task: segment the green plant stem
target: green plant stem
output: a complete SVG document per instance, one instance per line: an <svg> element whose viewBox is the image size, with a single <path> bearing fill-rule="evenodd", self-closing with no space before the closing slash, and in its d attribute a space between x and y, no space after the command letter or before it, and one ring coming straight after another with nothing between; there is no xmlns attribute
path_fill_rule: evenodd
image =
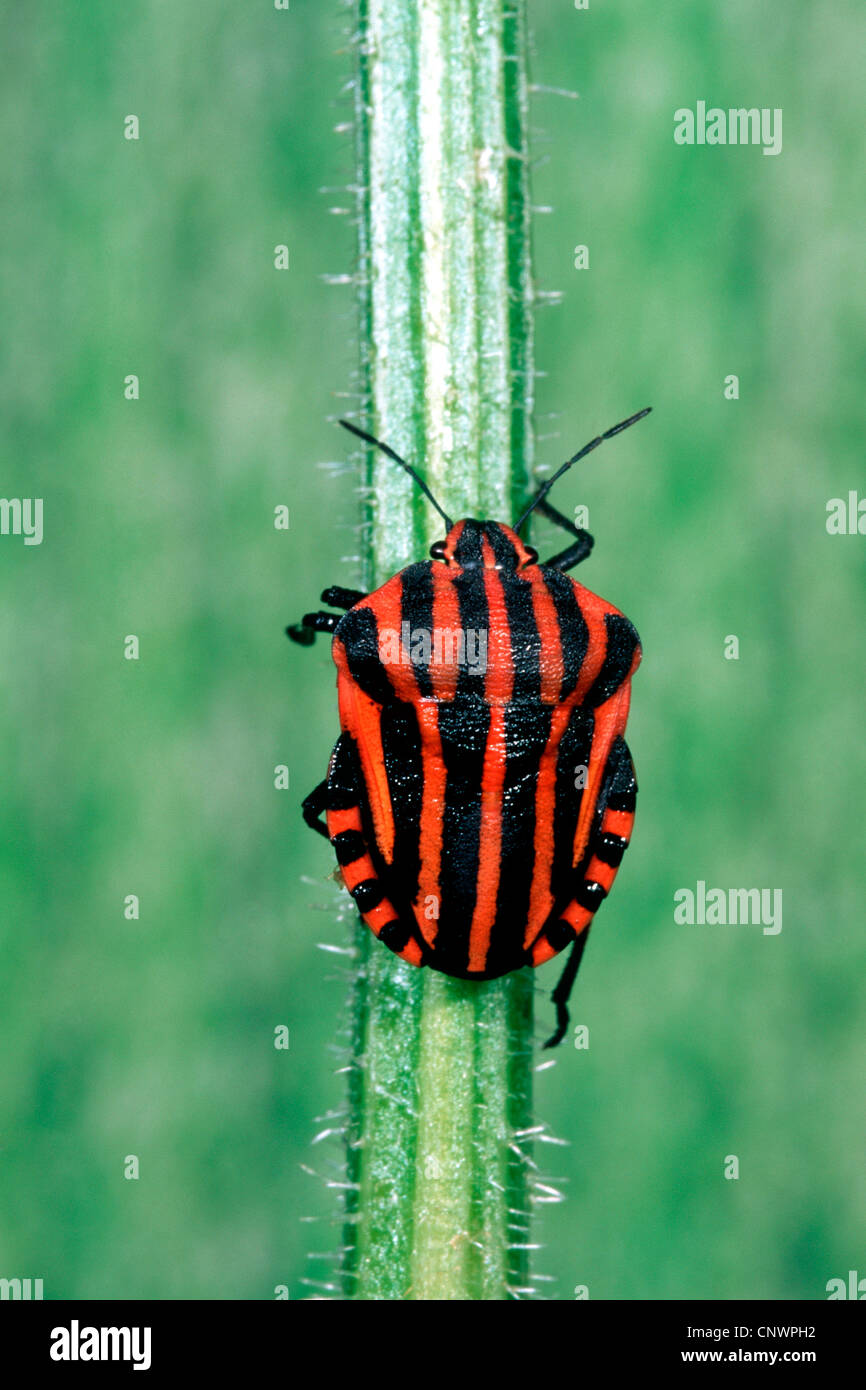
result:
<svg viewBox="0 0 866 1390"><path fill-rule="evenodd" d="M362 363L366 426L419 467L448 514L510 520L525 491L531 460L532 355L527 183L525 37L522 4L511 0L358 0L357 104ZM458 981L399 961L360 928L354 1006L344 1284L347 1296L362 1299L476 1300L520 1297L528 1290L529 1156L523 1135L530 1126L532 1043L532 979L527 970L487 983ZM378 455L367 457L370 504L368 581L374 586L419 557L443 534L441 520L402 471Z"/></svg>

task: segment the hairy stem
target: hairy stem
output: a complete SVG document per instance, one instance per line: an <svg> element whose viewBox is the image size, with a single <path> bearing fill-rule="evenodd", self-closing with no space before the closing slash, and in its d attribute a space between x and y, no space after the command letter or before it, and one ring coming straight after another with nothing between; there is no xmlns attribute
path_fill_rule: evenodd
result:
<svg viewBox="0 0 866 1390"><path fill-rule="evenodd" d="M360 422L415 464L449 515L511 520L523 496L531 463L532 358L527 179L525 35L521 0L358 0L356 94L364 412ZM532 972L521 971L489 983L464 982L404 964L360 928L355 998L344 1288L348 1297L364 1299L483 1300L521 1297L528 1293L529 1156L524 1135L531 1125ZM377 454L366 459L370 496L367 581L373 586L426 554L431 542L442 538L442 521L402 471Z"/></svg>

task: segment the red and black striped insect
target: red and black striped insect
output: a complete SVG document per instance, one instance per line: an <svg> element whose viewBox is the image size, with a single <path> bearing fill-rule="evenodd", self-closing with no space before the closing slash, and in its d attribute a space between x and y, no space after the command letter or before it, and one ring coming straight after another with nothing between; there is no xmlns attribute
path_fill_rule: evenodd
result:
<svg viewBox="0 0 866 1390"><path fill-rule="evenodd" d="M479 982L545 962L571 944L574 948L553 997L558 1027L546 1047L560 1042L568 1026L567 1002L595 912L608 894L631 835L637 785L625 734L632 676L642 655L637 631L620 611L564 573L587 557L594 540L546 502L551 485L581 457L648 414L644 409L591 441L542 485L515 526L469 518L453 524L414 469L387 446L345 420L340 423L406 469L442 515L448 535L431 548L431 560L409 565L371 594L332 586L322 593L322 602L344 613L313 612L286 630L294 641L309 646L318 632L332 633L341 730L326 777L303 802L303 818L334 847L344 882L367 925L386 946L410 963ZM568 547L543 564L517 533L536 508L574 537Z"/></svg>

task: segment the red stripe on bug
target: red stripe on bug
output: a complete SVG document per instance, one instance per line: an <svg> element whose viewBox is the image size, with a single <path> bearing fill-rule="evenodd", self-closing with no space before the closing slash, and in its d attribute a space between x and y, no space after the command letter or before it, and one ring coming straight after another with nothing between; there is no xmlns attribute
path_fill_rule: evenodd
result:
<svg viewBox="0 0 866 1390"><path fill-rule="evenodd" d="M571 711L570 706L556 705L552 710L550 735L539 764L535 798L535 824L533 876L530 893L530 905L524 941L525 949L529 946L553 908L553 895L551 889L551 873L555 850L554 817L556 794L556 773L559 744L567 726Z"/></svg>
<svg viewBox="0 0 866 1390"><path fill-rule="evenodd" d="M601 827L603 833L615 835L627 840L630 836L634 820L634 811L616 811L608 808L604 814Z"/></svg>
<svg viewBox="0 0 866 1390"><path fill-rule="evenodd" d="M559 626L554 601L537 567L530 567L524 576L530 583L535 620L542 642L541 675L541 703L554 705L558 702L563 676L563 659Z"/></svg>
<svg viewBox="0 0 866 1390"><path fill-rule="evenodd" d="M420 966L422 962L422 952L418 942L411 938L406 946L400 951L396 953L408 962L416 966Z"/></svg>
<svg viewBox="0 0 866 1390"><path fill-rule="evenodd" d="M573 580L576 599L587 624L588 634L588 645L578 682L572 697L572 702L579 704L596 679L604 662L608 643L607 629L604 620L604 614L618 611L609 604Z"/></svg>
<svg viewBox="0 0 866 1390"><path fill-rule="evenodd" d="M337 810L329 809L326 813L326 817L330 838L345 831L362 831L362 824L360 808L356 806L345 810Z"/></svg>
<svg viewBox="0 0 866 1390"><path fill-rule="evenodd" d="M399 574L391 579L376 593L376 604L362 603L359 607L371 607L376 617L379 658L388 680L398 698L411 701L417 694L414 676L409 657L402 644L402 579Z"/></svg>
<svg viewBox="0 0 866 1390"><path fill-rule="evenodd" d="M363 881L376 878L376 869L369 854L364 854L349 864L342 866L341 873L346 888L350 891Z"/></svg>
<svg viewBox="0 0 866 1390"><path fill-rule="evenodd" d="M570 924L578 936L589 925L594 914L588 909L577 903L575 899L571 901L561 915L562 919Z"/></svg>
<svg viewBox="0 0 866 1390"><path fill-rule="evenodd" d="M596 714L587 777L575 834L572 864L576 867L583 857L588 842L605 768L614 739L625 730L629 706L630 689L627 683L597 709Z"/></svg>
<svg viewBox="0 0 866 1390"><path fill-rule="evenodd" d="M444 565L433 565L431 572L433 591L433 630L429 638L433 649L429 669L434 698L449 702L456 696L458 681L458 657L461 635L461 621L458 597L451 576Z"/></svg>
<svg viewBox="0 0 866 1390"><path fill-rule="evenodd" d="M481 784L481 818L475 907L470 927L468 969L480 973L486 966L492 932L496 918L501 866L502 829L501 818L506 765L505 707L513 691L513 659L507 609L501 579L496 569L493 549L486 537L482 539L483 579L488 612L487 661L485 676L485 699L490 707L490 722L486 742Z"/></svg>
<svg viewBox="0 0 866 1390"><path fill-rule="evenodd" d="M381 729L381 708L354 683L345 668L345 655L342 651L342 644L335 638L334 645L334 658L338 665L338 699L342 725L354 738L360 759L367 801L372 816L375 842L387 864L393 864L395 829L383 749Z"/></svg>
<svg viewBox="0 0 866 1390"><path fill-rule="evenodd" d="M490 723L484 757L481 792L481 818L476 900L469 936L468 970L475 972L483 971L486 966L492 931L496 916L501 860L501 799L505 775L505 712L503 704L493 704L490 713Z"/></svg>
<svg viewBox="0 0 866 1390"><path fill-rule="evenodd" d="M416 710L419 727L422 768L422 801L419 823L419 845L420 867L418 892L415 903L415 916L423 936L430 946L434 944L438 929L438 912L441 901L440 879L446 776L438 724L438 707L434 701L417 701ZM430 907L435 909L436 916L427 915Z"/></svg>
<svg viewBox="0 0 866 1390"><path fill-rule="evenodd" d="M495 556L489 541L484 537L481 545L484 568L483 575L485 594L488 607L487 658L484 689L486 700L490 703L507 702L511 697L513 689L513 661L510 626L502 582L495 568Z"/></svg>
<svg viewBox="0 0 866 1390"><path fill-rule="evenodd" d="M585 880L598 882L607 894L610 890L616 876L617 868L606 863L594 855L590 860L585 875Z"/></svg>
<svg viewBox="0 0 866 1390"><path fill-rule="evenodd" d="M535 943L531 950L530 956L532 965L535 967L545 963L558 953L543 933Z"/></svg>
<svg viewBox="0 0 866 1390"><path fill-rule="evenodd" d="M362 914L364 920L377 936L385 925L396 917L396 910L387 898L383 898L378 905Z"/></svg>

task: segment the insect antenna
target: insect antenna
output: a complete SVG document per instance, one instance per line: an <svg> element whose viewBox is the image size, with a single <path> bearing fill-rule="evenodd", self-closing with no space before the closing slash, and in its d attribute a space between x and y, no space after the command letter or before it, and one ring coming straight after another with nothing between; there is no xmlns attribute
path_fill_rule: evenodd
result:
<svg viewBox="0 0 866 1390"><path fill-rule="evenodd" d="M531 513L544 499L558 479L574 464L605 441L613 437L649 414L652 408L647 407L611 428L591 441L568 460L542 485L523 514L513 527L514 532L519 532Z"/></svg>
<svg viewBox="0 0 866 1390"><path fill-rule="evenodd" d="M389 446L345 419L339 419L340 425L355 435L376 447L405 470L414 480L441 516L446 524L448 531L452 529L454 523L438 503L426 484L413 467L400 456Z"/></svg>

